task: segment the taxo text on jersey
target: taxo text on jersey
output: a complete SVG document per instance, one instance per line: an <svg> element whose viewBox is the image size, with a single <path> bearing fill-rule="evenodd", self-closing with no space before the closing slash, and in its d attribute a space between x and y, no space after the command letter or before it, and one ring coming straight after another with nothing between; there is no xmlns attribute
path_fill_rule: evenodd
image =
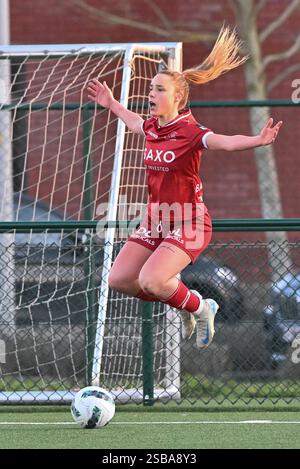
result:
<svg viewBox="0 0 300 469"><path fill-rule="evenodd" d="M171 163L175 160L176 156L174 152L169 150L167 151L156 149L154 151L151 149L148 150L146 146L144 153L144 159L145 161L150 160L154 162L163 162L167 164Z"/></svg>

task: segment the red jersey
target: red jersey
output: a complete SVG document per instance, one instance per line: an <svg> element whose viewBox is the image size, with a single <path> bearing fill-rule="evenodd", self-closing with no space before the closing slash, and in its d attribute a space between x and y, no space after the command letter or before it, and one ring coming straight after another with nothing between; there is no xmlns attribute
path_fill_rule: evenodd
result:
<svg viewBox="0 0 300 469"><path fill-rule="evenodd" d="M143 128L146 138L146 144L144 154L144 163L146 167L148 180L149 204L149 210L164 204L172 205L174 203L182 209L187 203L192 209L193 213L195 213L196 204L203 203L203 190L201 180L199 174L203 149L207 148L206 143L206 136L213 131L199 124L188 109L181 112L174 120L163 126L160 126L157 118L151 118L144 121ZM177 219L183 216L174 214L173 219Z"/></svg>

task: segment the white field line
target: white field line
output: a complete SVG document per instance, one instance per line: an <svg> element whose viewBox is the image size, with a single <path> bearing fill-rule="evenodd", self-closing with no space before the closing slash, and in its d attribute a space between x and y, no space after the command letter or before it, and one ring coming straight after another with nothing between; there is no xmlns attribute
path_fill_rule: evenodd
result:
<svg viewBox="0 0 300 469"><path fill-rule="evenodd" d="M244 420L242 421L168 421L138 422L125 422L127 421L119 422L112 422L108 425L184 425L182 424L189 425L195 424L198 425L222 425L257 424L300 424L300 421L283 421L261 420ZM9 421L5 422L0 422L0 426L19 425L59 425L78 425L74 422L18 422Z"/></svg>

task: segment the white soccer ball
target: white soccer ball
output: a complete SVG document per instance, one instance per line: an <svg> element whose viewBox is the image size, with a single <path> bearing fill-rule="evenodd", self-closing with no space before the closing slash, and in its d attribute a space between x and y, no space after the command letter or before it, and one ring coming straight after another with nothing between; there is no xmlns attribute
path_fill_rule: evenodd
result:
<svg viewBox="0 0 300 469"><path fill-rule="evenodd" d="M71 406L71 413L75 422L83 428L98 428L103 427L111 421L115 413L115 403L113 397L109 392L102 388L97 386L88 386L78 391L73 400Z"/></svg>

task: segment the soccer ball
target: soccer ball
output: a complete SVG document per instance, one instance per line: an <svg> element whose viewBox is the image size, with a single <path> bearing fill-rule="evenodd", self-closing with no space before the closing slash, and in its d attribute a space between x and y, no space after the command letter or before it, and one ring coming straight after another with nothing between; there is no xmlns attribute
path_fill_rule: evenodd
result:
<svg viewBox="0 0 300 469"><path fill-rule="evenodd" d="M75 422L83 428L98 428L103 427L111 421L115 413L115 405L114 400L111 394L103 388L96 386L88 386L78 391L73 400L71 406L71 413Z"/></svg>

